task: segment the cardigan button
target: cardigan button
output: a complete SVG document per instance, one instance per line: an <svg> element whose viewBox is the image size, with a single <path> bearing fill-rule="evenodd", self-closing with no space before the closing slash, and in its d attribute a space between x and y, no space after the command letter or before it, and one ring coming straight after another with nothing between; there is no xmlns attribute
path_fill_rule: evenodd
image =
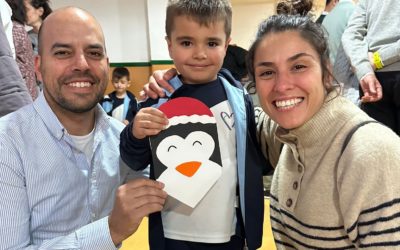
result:
<svg viewBox="0 0 400 250"><path fill-rule="evenodd" d="M293 203L292 199L289 198L286 202L287 207L291 207Z"/></svg>
<svg viewBox="0 0 400 250"><path fill-rule="evenodd" d="M297 190L298 186L298 182L296 180L293 184L293 189L296 190Z"/></svg>
<svg viewBox="0 0 400 250"><path fill-rule="evenodd" d="M301 165L298 165L298 172L301 173L302 173L303 169Z"/></svg>

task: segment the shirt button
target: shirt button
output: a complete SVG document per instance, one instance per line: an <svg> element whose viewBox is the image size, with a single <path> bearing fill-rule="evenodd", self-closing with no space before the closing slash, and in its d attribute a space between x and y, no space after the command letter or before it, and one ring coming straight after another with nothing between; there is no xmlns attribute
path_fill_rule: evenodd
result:
<svg viewBox="0 0 400 250"><path fill-rule="evenodd" d="M298 172L301 173L302 173L302 166L300 165L298 165Z"/></svg>
<svg viewBox="0 0 400 250"><path fill-rule="evenodd" d="M298 182L296 180L293 184L293 189L296 190L297 190L298 186Z"/></svg>
<svg viewBox="0 0 400 250"><path fill-rule="evenodd" d="M287 207L291 207L293 202L292 199L288 199L286 202Z"/></svg>

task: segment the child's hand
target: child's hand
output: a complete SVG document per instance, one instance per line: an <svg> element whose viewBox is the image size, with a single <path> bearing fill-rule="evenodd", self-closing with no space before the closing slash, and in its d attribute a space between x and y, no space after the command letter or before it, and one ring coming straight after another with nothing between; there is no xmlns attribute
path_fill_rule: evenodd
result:
<svg viewBox="0 0 400 250"><path fill-rule="evenodd" d="M150 108L144 108L139 111L135 116L132 131L133 136L138 139L142 139L147 136L156 135L161 131L165 129L168 124L168 120L164 113L158 109L149 107Z"/></svg>

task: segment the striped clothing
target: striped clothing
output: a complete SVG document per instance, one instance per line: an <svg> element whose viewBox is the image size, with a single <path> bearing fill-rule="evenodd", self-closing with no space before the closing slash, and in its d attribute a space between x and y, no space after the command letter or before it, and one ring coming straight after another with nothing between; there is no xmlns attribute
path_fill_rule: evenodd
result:
<svg viewBox="0 0 400 250"><path fill-rule="evenodd" d="M309 121L300 127L289 131L272 126L270 120L264 113L260 114L259 124L263 123L261 136L262 142L272 145L271 141L278 139L285 144L283 148L274 174L271 191L271 223L276 243L278 249L355 249L373 247L369 249L400 249L400 183L400 138L389 129L377 123L369 123L357 129L341 155L343 143L350 130L359 123L371 119L353 104L341 97L337 97L325 103L320 111ZM277 152L271 149L269 153ZM328 99L333 98L331 93Z"/></svg>
<svg viewBox="0 0 400 250"><path fill-rule="evenodd" d="M97 109L97 118L94 133L93 156L89 164L84 153L76 149L70 136L50 108L42 93L33 104L24 107L19 110L0 119L0 234L1 249L8 249L116 249L111 239L108 226L108 215L113 206L115 189L119 186L122 173L119 168L119 135L124 126L112 118L108 117L98 104Z"/></svg>

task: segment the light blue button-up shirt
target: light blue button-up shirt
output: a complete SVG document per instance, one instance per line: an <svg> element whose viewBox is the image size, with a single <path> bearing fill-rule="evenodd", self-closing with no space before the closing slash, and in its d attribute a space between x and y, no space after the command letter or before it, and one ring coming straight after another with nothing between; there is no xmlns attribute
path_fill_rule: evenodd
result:
<svg viewBox="0 0 400 250"><path fill-rule="evenodd" d="M106 115L99 105L96 109L96 126L94 134L93 156L88 163L85 154L76 149L70 136L48 105L42 94L34 103L0 119L0 249L86 249L91 250L116 249L111 239L108 224L108 216L114 204L115 192L126 172L125 165L120 168L119 145L119 135L124 125Z"/></svg>

